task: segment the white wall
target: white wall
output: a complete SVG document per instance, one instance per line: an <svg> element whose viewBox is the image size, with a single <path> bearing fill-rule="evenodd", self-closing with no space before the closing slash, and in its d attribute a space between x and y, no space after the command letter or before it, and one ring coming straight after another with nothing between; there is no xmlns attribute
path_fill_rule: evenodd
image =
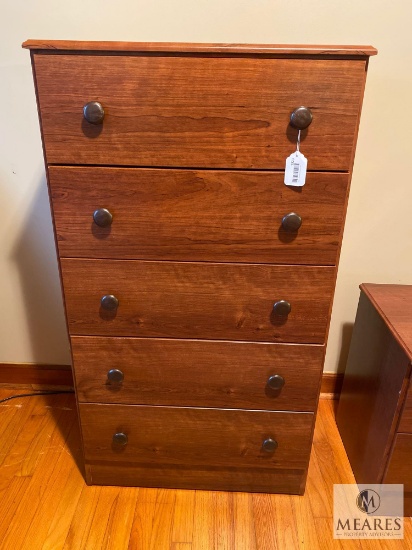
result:
<svg viewBox="0 0 412 550"><path fill-rule="evenodd" d="M29 54L19 46L27 38L101 40L349 44L371 44L379 49L379 55L371 59L360 132L325 369L333 372L344 357L357 305L359 282L412 283L411 218L412 191L411 154L412 41L411 36L412 4L406 0L390 1L384 0L290 0L286 2L263 0L116 0L73 0L64 3L48 0L0 0L0 116L1 264L0 362L21 362L68 363L70 359L58 279Z"/></svg>

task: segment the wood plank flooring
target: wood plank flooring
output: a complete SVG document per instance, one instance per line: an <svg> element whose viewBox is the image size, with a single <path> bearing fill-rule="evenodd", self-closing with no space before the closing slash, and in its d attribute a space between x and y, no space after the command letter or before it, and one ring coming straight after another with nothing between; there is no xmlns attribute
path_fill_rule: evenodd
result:
<svg viewBox="0 0 412 550"><path fill-rule="evenodd" d="M55 395L20 398L0 404L0 550L98 550L103 549L124 550L227 550L362 549L412 549L412 519L405 519L405 537L403 541L333 540L332 529L333 499L333 483L353 483L354 479L334 421L334 401L321 400L316 426L306 493L303 497L298 496L110 487L89 487L85 485L81 471L80 444L74 395ZM15 389L0 389L0 399L22 391Z"/></svg>

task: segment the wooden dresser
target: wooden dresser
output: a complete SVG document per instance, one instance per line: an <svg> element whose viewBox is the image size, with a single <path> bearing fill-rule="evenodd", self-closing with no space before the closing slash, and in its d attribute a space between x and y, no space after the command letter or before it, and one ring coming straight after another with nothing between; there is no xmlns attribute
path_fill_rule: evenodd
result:
<svg viewBox="0 0 412 550"><path fill-rule="evenodd" d="M351 344L337 416L337 422L357 483L389 483L404 484L404 514L412 517L412 388L411 381L412 341L412 286L400 285L363 284Z"/></svg>
<svg viewBox="0 0 412 550"><path fill-rule="evenodd" d="M24 44L31 52L73 363L88 483L269 492L304 493L326 341L368 60L377 51L370 47L68 42L29 41ZM305 187L287 187L284 183L285 159L296 150L299 129L302 153L309 159Z"/></svg>

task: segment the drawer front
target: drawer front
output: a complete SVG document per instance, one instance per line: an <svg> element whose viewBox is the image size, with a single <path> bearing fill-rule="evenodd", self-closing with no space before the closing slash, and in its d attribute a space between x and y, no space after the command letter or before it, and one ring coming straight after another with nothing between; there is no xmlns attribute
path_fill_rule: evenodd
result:
<svg viewBox="0 0 412 550"><path fill-rule="evenodd" d="M278 412L195 408L159 407L124 405L79 404L86 461L90 463L119 462L128 463L203 466L220 466L266 468L306 468L308 464L314 415L310 413ZM113 442L113 434L126 434L128 443L124 445ZM269 452L263 448L266 444L269 450L268 440L272 441Z"/></svg>
<svg viewBox="0 0 412 550"><path fill-rule="evenodd" d="M412 434L412 386L410 385L406 398L405 403L400 421L398 429L399 432L404 432Z"/></svg>
<svg viewBox="0 0 412 550"><path fill-rule="evenodd" d="M66 167L50 167L49 175L59 251L61 257L73 257L177 260L329 265L335 264L340 241L349 176L344 174L309 173L304 188L288 188L283 184L284 174L271 172L241 172ZM103 227L93 222L93 212L105 208L113 215L112 220L97 220ZM302 220L300 229L294 229L292 215L282 221L290 213L296 213Z"/></svg>
<svg viewBox="0 0 412 550"><path fill-rule="evenodd" d="M284 169L286 159L295 149L297 133L289 124L291 111L305 105L313 111L313 123L302 135L302 150L309 160L310 170L350 170L366 72L366 60L232 58L191 56L110 56L33 54L47 163L80 164ZM83 106L92 101L99 101L104 108L105 116L102 124L91 124L84 119Z"/></svg>
<svg viewBox="0 0 412 550"><path fill-rule="evenodd" d="M324 352L324 346L184 340L128 338L71 337L78 400L82 402L89 402L189 406L275 410L315 411Z"/></svg>
<svg viewBox="0 0 412 550"><path fill-rule="evenodd" d="M302 343L324 343L334 282L334 267L310 267L230 264L154 262L133 261L61 259L61 264L66 303L70 335L133 336L264 341L280 341ZM101 307L102 296L115 296L119 304L116 310L108 311ZM274 314L274 304L283 300L291 304L289 316Z"/></svg>

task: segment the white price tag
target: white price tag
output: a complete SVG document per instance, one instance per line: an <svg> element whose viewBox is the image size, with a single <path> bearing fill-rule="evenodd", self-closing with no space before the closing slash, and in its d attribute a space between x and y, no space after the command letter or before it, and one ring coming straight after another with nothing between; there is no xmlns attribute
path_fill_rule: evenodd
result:
<svg viewBox="0 0 412 550"><path fill-rule="evenodd" d="M303 154L298 151L297 150L286 159L285 173L284 184L290 186L295 186L302 187L305 183L307 167L307 158Z"/></svg>

